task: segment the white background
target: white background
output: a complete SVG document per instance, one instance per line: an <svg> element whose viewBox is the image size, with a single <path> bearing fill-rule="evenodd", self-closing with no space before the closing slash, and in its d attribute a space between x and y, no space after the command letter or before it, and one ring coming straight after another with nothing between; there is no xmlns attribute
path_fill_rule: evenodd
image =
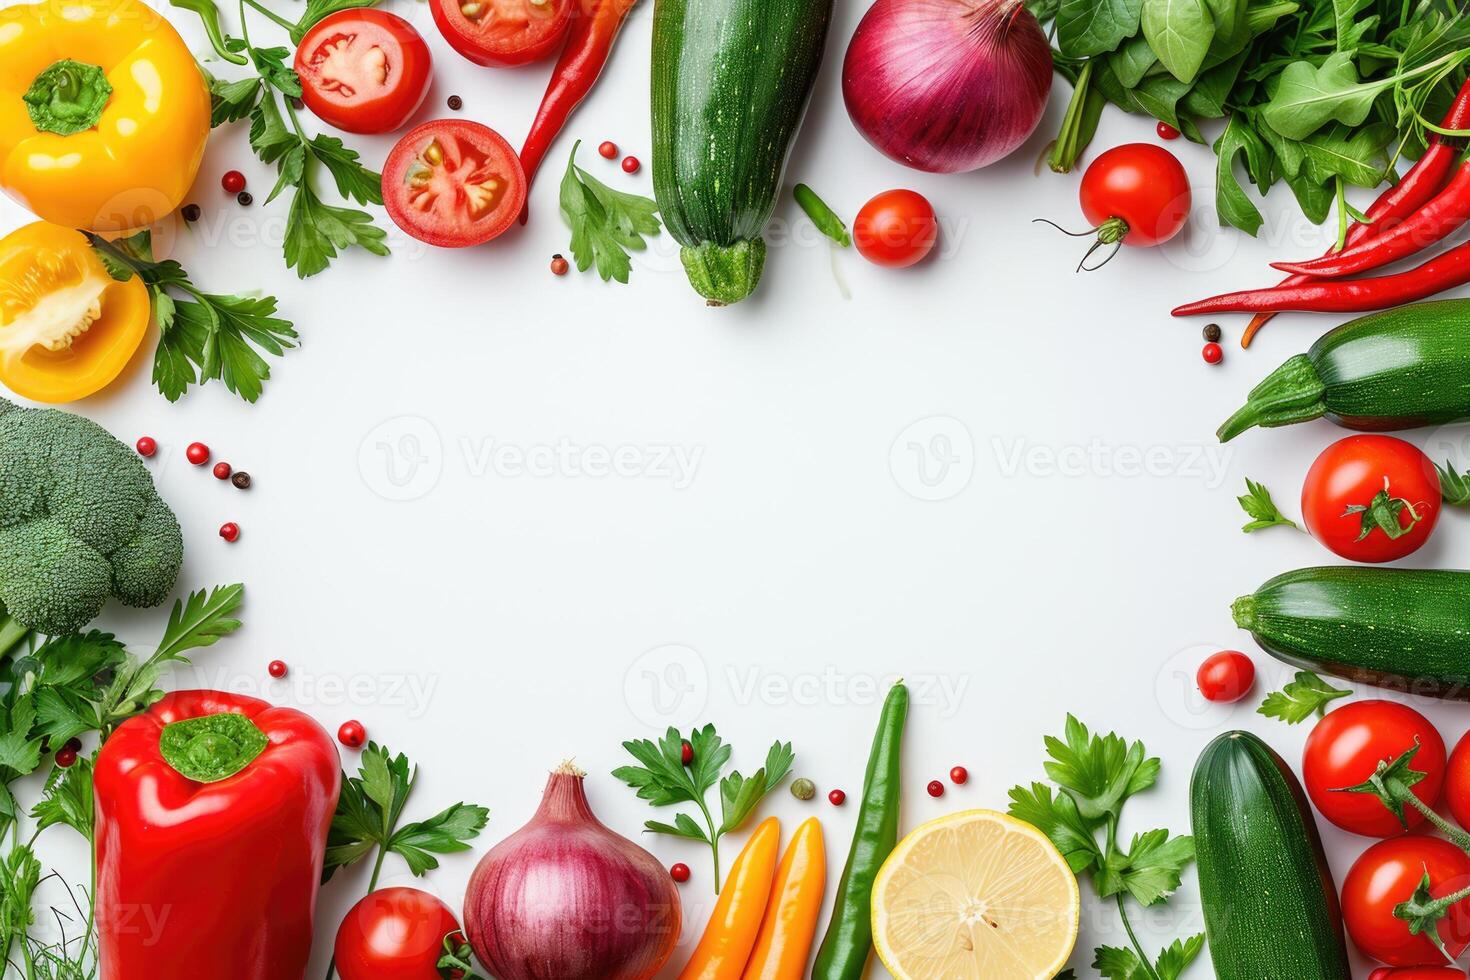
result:
<svg viewBox="0 0 1470 980"><path fill-rule="evenodd" d="M331 730L350 717L422 767L408 817L420 819L461 798L492 808L477 854L450 860L425 883L457 909L476 856L531 815L549 769L570 755L591 772L588 791L603 820L630 837L655 813L610 777L624 740L707 719L736 747L735 765L752 771L773 739L789 740L822 795L803 805L781 788L761 812L823 819L835 879L848 847L867 751L886 681L903 674L916 695L905 743L905 828L961 807L1004 807L1009 786L1042 777L1043 735L1060 732L1066 713L1142 741L1164 760L1159 788L1129 804L1126 830L1188 830L1187 781L1198 750L1231 726L1257 730L1295 764L1306 732L1255 716L1254 703L1289 673L1263 654L1257 696L1228 710L1200 706L1192 674L1207 651L1254 644L1230 622L1229 602L1279 571L1333 559L1306 537L1280 529L1245 538L1236 499L1246 475L1267 482L1289 514L1314 454L1343 433L1322 421L1217 445L1212 432L1258 379L1339 319L1284 316L1246 353L1237 346L1244 317L1225 318L1227 362L1212 368L1199 359L1201 322L1167 315L1179 301L1275 280L1266 260L1318 253L1325 240L1284 193L1272 195L1260 241L1216 227L1213 154L1182 141L1174 145L1197 189L1192 226L1164 249L1126 251L1098 274L1073 274L1083 244L1030 221L1040 216L1078 227L1077 178L1032 170L1065 109L1062 83L1036 137L1007 161L971 175L935 176L905 170L869 148L840 103L839 60L864 6L843 1L787 182L808 181L847 217L877 190L906 185L929 195L944 221L940 253L918 269L885 272L846 252L834 260L783 194L764 280L750 302L707 310L686 283L667 235L638 260L629 287L546 271L569 237L557 214L557 185L573 137L587 141L580 162L615 187L651 193L647 170L631 179L594 151L608 137L647 162L650 3L634 12L604 78L551 155L531 198L531 224L482 249L433 251L393 231L391 260L351 253L307 285L285 269L278 248L286 202L243 210L218 188L224 170L243 169L259 203L275 177L248 153L243 124L216 131L194 194L204 220L177 233L172 250L207 290L272 292L305 343L277 362L262 401L249 407L215 384L169 406L149 385L147 356L109 392L73 406L129 442L148 433L162 446L150 467L185 528L188 554L180 588L247 582L246 628L201 656L175 683L248 692L308 710ZM437 81L418 121L443 115L447 95L519 146L544 87L549 64L511 71L475 68L442 44L424 4L393 0L431 42ZM575 449L633 447L643 475L590 477L561 463L537 474L496 467L496 447L529 452L564 442ZM663 863L689 862L684 948L697 937L712 900L708 855L692 844L642 837ZM1201 929L1192 871L1173 903L1137 916L1150 947ZM338 920L365 888L366 869L354 869L323 890L312 978L321 975ZM1075 965L1087 977L1095 943L1124 944L1114 908L1087 897ZM245 494L186 464L182 449L197 438L256 479ZM161 631L164 612L110 610L100 623L147 650ZM1152 123L1109 109L1094 147L1155 138ZM1452 516L1416 563L1451 566L1470 529ZM1338 881L1366 843L1324 828ZM52 831L42 855L79 881L85 865ZM961 763L972 782L931 801L923 787ZM1451 743L1467 727L1457 707L1427 706ZM690 480L658 473L668 447L697 462ZM1410 434L1458 457L1459 432ZM348 138L376 167L391 139ZM206 50L193 15L169 11L198 52ZM290 663L291 677L272 683L264 667L274 657ZM214 533L228 519L244 528L233 546ZM6 201L4 230L29 219ZM833 786L849 792L845 809L824 802ZM385 883L408 880L395 858ZM258 44L274 33L252 20Z"/></svg>

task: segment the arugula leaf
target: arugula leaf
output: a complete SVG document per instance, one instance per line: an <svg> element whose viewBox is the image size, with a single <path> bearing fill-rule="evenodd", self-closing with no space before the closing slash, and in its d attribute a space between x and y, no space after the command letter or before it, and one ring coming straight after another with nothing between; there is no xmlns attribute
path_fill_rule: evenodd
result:
<svg viewBox="0 0 1470 980"><path fill-rule="evenodd" d="M1237 498L1241 507L1251 519L1241 530L1245 533L1251 533L1263 529L1276 526L1285 526L1300 530L1297 524L1280 513L1275 504L1268 489L1262 484L1256 482L1246 477L1247 494Z"/></svg>
<svg viewBox="0 0 1470 980"><path fill-rule="evenodd" d="M1268 149L1242 114L1236 113L1230 118L1224 131L1214 147L1217 156L1216 201L1221 220L1254 236L1263 224L1262 215L1246 195L1235 175L1234 165L1237 156L1244 154L1247 172L1252 182L1263 190L1269 187L1272 177L1272 159Z"/></svg>
<svg viewBox="0 0 1470 980"><path fill-rule="evenodd" d="M1182 82L1190 83L1195 80L1203 64L1216 30L1214 20L1203 0L1144 0L1141 15L1142 31L1158 58L1174 77Z"/></svg>
<svg viewBox="0 0 1470 980"><path fill-rule="evenodd" d="M1263 716L1281 719L1291 726L1314 716L1321 717L1325 715L1327 707L1334 700L1348 696L1353 692L1332 686L1315 673L1308 671L1299 671L1292 682L1287 683L1282 691L1269 693L1257 710Z"/></svg>
<svg viewBox="0 0 1470 980"><path fill-rule="evenodd" d="M711 723L691 731L688 740L694 758L688 767L683 764L684 737L672 726L657 743L646 739L624 741L623 748L641 765L620 767L611 774L635 790L638 797L656 808L691 802L698 807L705 822L704 828L686 813L676 814L674 824L651 820L644 823L647 831L706 843L710 846L715 870L715 891L720 889L719 839L744 825L764 798L791 772L795 757L791 744L778 741L769 748L764 766L748 777L735 770L722 778L721 773L732 756L732 748L723 742ZM708 791L719 784L722 818L717 825L706 801Z"/></svg>
<svg viewBox="0 0 1470 980"><path fill-rule="evenodd" d="M378 856L369 890L375 890L384 854L393 853L403 858L413 876L420 877L440 864L435 856L469 850L468 841L478 836L488 822L489 810L480 806L458 803L425 820L400 825L400 820L418 776L405 755L392 756L387 748L370 742L362 755L357 776L343 774L342 789L330 828L322 881L328 881L338 869L354 864L376 851Z"/></svg>
<svg viewBox="0 0 1470 980"><path fill-rule="evenodd" d="M1391 83L1383 81L1366 84L1361 83L1351 52L1334 52L1318 66L1306 61L1293 62L1282 72L1275 94L1263 110L1266 123L1287 138L1304 139L1332 120L1356 127L1366 120L1376 98Z"/></svg>
<svg viewBox="0 0 1470 980"><path fill-rule="evenodd" d="M631 261L627 251L645 251L644 236L658 235L661 230L656 202L640 196L612 190L574 163L580 144L578 140L572 150L561 187L560 206L562 216L572 230L570 249L579 271L585 271L595 265L603 281L614 280L627 284L631 270Z"/></svg>

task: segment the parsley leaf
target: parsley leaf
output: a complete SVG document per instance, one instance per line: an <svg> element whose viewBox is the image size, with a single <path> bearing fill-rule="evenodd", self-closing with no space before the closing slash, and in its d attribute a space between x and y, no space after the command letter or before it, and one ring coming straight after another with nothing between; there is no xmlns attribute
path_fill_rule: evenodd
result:
<svg viewBox="0 0 1470 980"><path fill-rule="evenodd" d="M1456 470L1451 461L1447 460L1443 466L1436 466L1440 479L1443 498L1445 503L1452 506L1463 506L1470 505L1470 472L1461 473Z"/></svg>
<svg viewBox="0 0 1470 980"><path fill-rule="evenodd" d="M1247 494L1237 498L1241 507L1251 519L1242 529L1245 534L1275 526L1285 526L1300 530L1298 525L1280 513L1275 504L1268 489L1263 485L1246 478Z"/></svg>
<svg viewBox="0 0 1470 980"><path fill-rule="evenodd" d="M1292 682L1286 684L1283 691L1269 693L1257 710L1263 716L1281 719L1291 726L1314 716L1321 717L1325 715L1327 707L1334 700L1348 696L1353 692L1332 686L1315 673L1308 671L1299 671Z"/></svg>
<svg viewBox="0 0 1470 980"><path fill-rule="evenodd" d="M91 758L79 757L70 768L55 767L48 777L45 788L45 795L32 809L31 816L38 821L37 832L59 824L69 826L91 842L94 835L94 800L92 776L93 764Z"/></svg>
<svg viewBox="0 0 1470 980"><path fill-rule="evenodd" d="M693 757L688 767L683 764L684 737L672 726L657 743L646 739L626 741L622 746L641 765L620 767L611 774L637 791L637 796L656 808L694 802L705 820L703 828L689 814L678 813L673 824L651 820L644 823L647 831L703 842L711 847L715 871L715 891L720 889L719 841L722 836L745 825L759 804L790 772L796 758L790 743L775 742L768 752L764 766L748 777L735 770L722 778L721 773L732 756L732 748L723 742L712 724L691 731L688 740ZM706 801L707 792L719 784L722 820L717 824Z"/></svg>
<svg viewBox="0 0 1470 980"><path fill-rule="evenodd" d="M341 250L355 246L376 255L385 256L389 254L385 231L375 226L370 215L358 210L326 205L304 180L298 186L289 211L284 249L287 266L295 269L299 277L307 278L324 270Z"/></svg>
<svg viewBox="0 0 1470 980"><path fill-rule="evenodd" d="M339 868L349 866L376 852L377 856L369 891L375 890L384 855L392 852L402 856L415 877L439 866L435 855L461 852L469 849L468 841L478 836L488 821L489 811L483 807L458 803L424 821L400 825L401 817L418 776L405 755L392 756L386 748L370 742L361 758L358 775L350 778L344 773L338 806L331 823L322 880L327 882Z"/></svg>
<svg viewBox="0 0 1470 980"><path fill-rule="evenodd" d="M560 210L572 233L570 249L579 271L585 271L594 265L603 281L614 280L627 284L631 270L631 261L627 251L644 251L646 247L643 237L661 233L657 202L637 195L616 191L597 180L575 163L579 140L572 149L560 194Z"/></svg>
<svg viewBox="0 0 1470 980"><path fill-rule="evenodd" d="M1134 835L1126 849L1119 847L1117 832L1124 803L1156 784L1160 773L1160 760L1148 755L1141 741L1129 742L1114 733L1096 735L1069 713L1062 738L1046 737L1046 773L1061 791L1039 782L1011 789L1009 815L1037 827L1053 841L1076 875L1089 874L1098 897L1115 899L1130 937L1132 932L1124 895L1145 908L1163 903L1179 888L1183 872L1195 858L1193 838L1158 829ZM1151 972L1141 948L1098 947L1094 966L1104 977L1125 980L1173 980L1202 949L1202 936L1165 948Z"/></svg>

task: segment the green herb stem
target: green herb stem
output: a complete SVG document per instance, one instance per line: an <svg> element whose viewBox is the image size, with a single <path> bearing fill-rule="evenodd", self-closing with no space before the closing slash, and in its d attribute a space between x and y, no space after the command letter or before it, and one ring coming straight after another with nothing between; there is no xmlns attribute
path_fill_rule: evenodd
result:
<svg viewBox="0 0 1470 980"><path fill-rule="evenodd" d="M1144 970L1151 980L1160 980L1158 975L1137 937L1131 924L1123 894L1119 893L1115 896L1118 909L1124 928Z"/></svg>
<svg viewBox="0 0 1470 980"><path fill-rule="evenodd" d="M254 0L244 0L242 1L274 23L289 32L297 30L298 24L281 16Z"/></svg>

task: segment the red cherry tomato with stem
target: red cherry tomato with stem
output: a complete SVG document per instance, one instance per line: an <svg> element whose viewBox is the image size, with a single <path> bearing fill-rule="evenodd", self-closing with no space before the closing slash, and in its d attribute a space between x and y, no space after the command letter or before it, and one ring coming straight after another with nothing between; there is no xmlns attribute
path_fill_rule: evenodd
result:
<svg viewBox="0 0 1470 980"><path fill-rule="evenodd" d="M926 198L912 190L894 189L877 194L861 208L854 222L853 239L860 254L874 264L894 268L904 268L915 264L927 256L937 242L939 228L934 208Z"/></svg>
<svg viewBox="0 0 1470 980"><path fill-rule="evenodd" d="M1425 775L1411 790L1428 807L1436 805L1445 781L1446 751L1442 736L1422 714L1405 705L1382 700L1353 701L1329 712L1316 726L1306 740L1302 769L1304 785L1313 803L1327 820L1346 831L1370 837L1389 837L1405 833L1405 825L1372 793L1335 792L1367 782L1381 762L1391 762L1415 747L1416 739L1420 747L1408 767ZM1425 821L1424 815L1410 805L1404 811L1410 830Z"/></svg>
<svg viewBox="0 0 1470 980"><path fill-rule="evenodd" d="M395 14L370 7L338 11L322 19L308 31L296 51L294 67L302 82L302 100L316 116L334 128L361 134L380 134L394 131L405 125L422 104L430 88L432 57L427 43L411 23Z"/></svg>
<svg viewBox="0 0 1470 980"><path fill-rule="evenodd" d="M401 230L420 240L440 247L463 247L481 244L496 237L512 226L525 201L527 183L517 152L496 132L481 124L461 119L442 119L420 125L403 136L389 155L382 172L386 211Z"/></svg>
<svg viewBox="0 0 1470 980"><path fill-rule="evenodd" d="M1302 512L1309 533L1333 553L1353 561L1376 563L1396 560L1417 551L1431 537L1442 508L1442 486L1435 465L1421 450L1404 440L1385 435L1367 434L1343 437L1322 451L1308 472L1302 491Z"/></svg>
<svg viewBox="0 0 1470 980"><path fill-rule="evenodd" d="M1355 946L1364 954L1392 966L1439 966L1446 960L1427 935L1411 935L1407 923L1392 914L1397 905L1410 899L1428 872L1431 895L1437 899L1470 887L1470 856L1444 839L1417 835L1409 835L1377 842L1358 858L1343 881L1341 902L1344 925ZM1470 901L1461 901L1451 905L1435 927L1450 956L1457 958L1470 942Z"/></svg>
<svg viewBox="0 0 1470 980"><path fill-rule="evenodd" d="M510 66L523 64L546 58L557 48L566 32L574 11L572 0L429 0L433 19L446 40L457 51L472 62L486 66Z"/></svg>
<svg viewBox="0 0 1470 980"><path fill-rule="evenodd" d="M443 980L436 965L443 952L443 939L461 929L448 905L433 896L416 888L394 887L377 890L360 901L350 910L338 929L334 948L336 969L342 980Z"/></svg>
<svg viewBox="0 0 1470 980"><path fill-rule="evenodd" d="M1097 241L1084 257L1080 268L1091 270L1101 266L1087 266L1087 259L1101 246L1122 244L1138 247L1151 247L1171 240L1186 224L1192 205L1191 188L1183 167L1172 153L1154 144L1134 143L1116 147L1103 153L1089 165L1081 182L1079 196L1083 214L1094 226Z"/></svg>
<svg viewBox="0 0 1470 980"><path fill-rule="evenodd" d="M1212 655L1205 660L1198 669L1196 678L1198 688L1205 699L1217 703L1233 703L1240 700L1250 692L1255 680L1255 667L1253 662L1246 654L1228 649Z"/></svg>

